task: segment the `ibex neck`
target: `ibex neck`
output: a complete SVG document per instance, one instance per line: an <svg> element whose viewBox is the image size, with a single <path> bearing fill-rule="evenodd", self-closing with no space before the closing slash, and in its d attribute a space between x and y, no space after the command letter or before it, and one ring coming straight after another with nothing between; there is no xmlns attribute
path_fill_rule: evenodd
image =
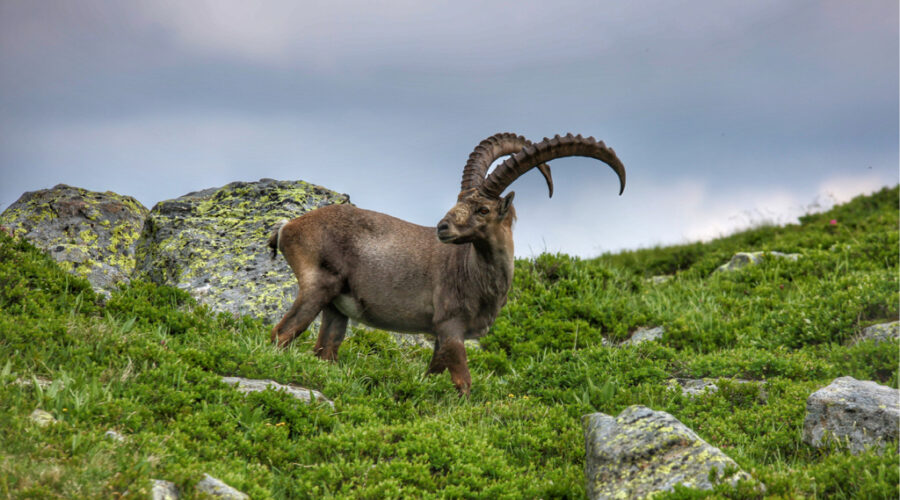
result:
<svg viewBox="0 0 900 500"><path fill-rule="evenodd" d="M511 283L514 266L514 252L512 239L509 235L499 241L480 241L472 243L472 250L469 254L467 265L474 271L484 274L489 274L494 277L496 285L505 285L506 290Z"/></svg>

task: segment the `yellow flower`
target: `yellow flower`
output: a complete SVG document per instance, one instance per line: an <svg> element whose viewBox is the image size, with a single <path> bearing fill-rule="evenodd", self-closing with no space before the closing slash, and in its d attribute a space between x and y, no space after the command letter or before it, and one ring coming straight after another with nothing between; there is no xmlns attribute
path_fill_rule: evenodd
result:
<svg viewBox="0 0 900 500"><path fill-rule="evenodd" d="M507 397L511 398L515 398L515 395L511 393L507 395L509 396Z"/></svg>

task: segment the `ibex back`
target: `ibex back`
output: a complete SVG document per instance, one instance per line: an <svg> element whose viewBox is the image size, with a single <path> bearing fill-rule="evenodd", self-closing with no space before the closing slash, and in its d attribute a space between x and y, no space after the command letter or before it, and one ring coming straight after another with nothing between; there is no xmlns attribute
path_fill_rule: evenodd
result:
<svg viewBox="0 0 900 500"><path fill-rule="evenodd" d="M504 190L526 171L537 167L546 179L551 197L554 188L547 161L566 156L589 156L610 165L620 178L620 195L625 185L625 169L613 150L592 138L568 135L533 143L515 134L500 133L485 139L474 149L465 167L459 199L434 228L416 225L390 216L346 205L329 205L294 219L276 229L268 241L274 255L279 249L297 277L300 292L284 318L272 330L271 341L283 348L307 328L321 310L322 322L314 352L322 359L335 361L349 318L384 330L430 333L435 338L433 355L427 373L450 372L452 381L461 394L468 394L471 382L463 340L484 335L505 303L512 282L514 261L512 223L515 216L513 192L501 197ZM487 176L491 162L504 155L513 155Z"/></svg>

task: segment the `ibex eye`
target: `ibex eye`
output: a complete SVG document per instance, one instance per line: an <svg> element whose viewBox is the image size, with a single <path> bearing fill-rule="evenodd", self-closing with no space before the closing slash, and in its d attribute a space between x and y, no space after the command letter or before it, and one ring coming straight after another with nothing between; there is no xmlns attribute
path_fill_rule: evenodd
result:
<svg viewBox="0 0 900 500"><path fill-rule="evenodd" d="M478 209L478 213L482 215L486 215L491 212L490 211L489 209L485 207L482 207Z"/></svg>

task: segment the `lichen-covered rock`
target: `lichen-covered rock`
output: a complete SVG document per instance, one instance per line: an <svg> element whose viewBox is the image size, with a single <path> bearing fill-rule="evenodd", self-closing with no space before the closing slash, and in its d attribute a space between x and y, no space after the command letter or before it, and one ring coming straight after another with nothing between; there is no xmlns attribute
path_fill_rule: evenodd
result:
<svg viewBox="0 0 900 500"><path fill-rule="evenodd" d="M98 291L111 292L120 283L128 280L135 266L134 245L141 232L148 210L133 198L110 192L100 193L61 184L51 189L27 192L0 214L0 225L8 229L14 236L25 238L37 247L45 251L68 270L87 279Z"/></svg>
<svg viewBox="0 0 900 500"><path fill-rule="evenodd" d="M835 379L830 385L815 392L807 399L807 414L804 422L803 441L815 447L821 447L830 442L847 447L854 454L864 450L869 447L884 448L886 442L897 441L900 421L900 391L869 381L860 381L848 376Z"/></svg>
<svg viewBox="0 0 900 500"><path fill-rule="evenodd" d="M318 391L301 387L291 384L284 385L272 380L247 379L240 377L222 377L222 381L227 384L234 386L239 391L244 393L265 391L268 388L278 391L284 391L293 397L308 403L311 402L323 402L334 408L334 403Z"/></svg>
<svg viewBox="0 0 900 500"><path fill-rule="evenodd" d="M753 480L748 474L740 470L735 462L720 450L710 445L670 414L635 405L625 409L617 418L597 412L583 417L586 451L585 471L588 497L592 499L621 498L645 498L662 491L672 491L677 483L689 488L710 489L715 485L709 479L713 476L734 485L738 480Z"/></svg>
<svg viewBox="0 0 900 500"><path fill-rule="evenodd" d="M203 478L196 486L197 493L205 494L215 498L219 498L229 500L246 500L250 497L242 492L228 485L222 481L205 473Z"/></svg>
<svg viewBox="0 0 900 500"><path fill-rule="evenodd" d="M887 323L873 325L864 329L858 338L854 339L852 344L856 344L868 340L872 340L876 344L883 342L896 341L900 338L900 322L896 321Z"/></svg>
<svg viewBox="0 0 900 500"><path fill-rule="evenodd" d="M732 271L740 269L752 264L756 264L767 257L773 257L792 261L796 261L801 255L796 253L788 254L776 251L766 252L740 252L735 254L729 262L720 266L716 271Z"/></svg>
<svg viewBox="0 0 900 500"><path fill-rule="evenodd" d="M296 279L282 257L272 259L267 243L270 233L279 221L293 218L325 205L349 202L349 197L302 181L279 181L264 178L258 182L235 182L220 188L211 188L159 203L151 210L136 250L138 275L159 283L178 287L192 292L199 302L208 305L215 310L263 318L273 323L278 321L296 297Z"/></svg>

